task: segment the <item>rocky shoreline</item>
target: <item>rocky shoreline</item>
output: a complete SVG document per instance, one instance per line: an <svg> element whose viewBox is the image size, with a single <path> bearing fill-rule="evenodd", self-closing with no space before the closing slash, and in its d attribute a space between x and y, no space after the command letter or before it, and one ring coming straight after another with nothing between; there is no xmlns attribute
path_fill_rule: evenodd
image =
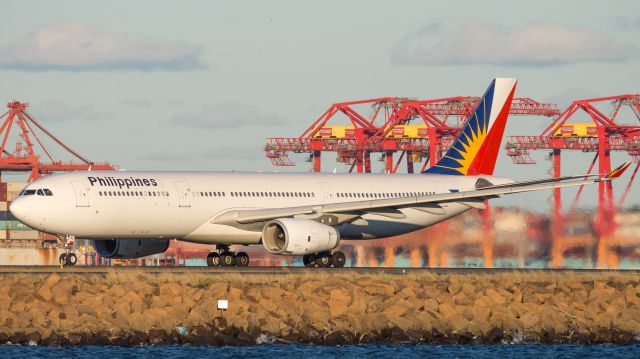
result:
<svg viewBox="0 0 640 359"><path fill-rule="evenodd" d="M127 346L153 344L251 345L265 343L312 343L328 345L377 342L454 343L629 343L640 341L640 282L636 273L533 272L509 274L423 274L390 275L330 274L312 271L298 275L227 274L185 273L158 274L122 273L115 269L107 274L53 274L47 275L1 274L0 343L58 346L85 344ZM223 313L216 308L218 299L228 299L229 309Z"/></svg>

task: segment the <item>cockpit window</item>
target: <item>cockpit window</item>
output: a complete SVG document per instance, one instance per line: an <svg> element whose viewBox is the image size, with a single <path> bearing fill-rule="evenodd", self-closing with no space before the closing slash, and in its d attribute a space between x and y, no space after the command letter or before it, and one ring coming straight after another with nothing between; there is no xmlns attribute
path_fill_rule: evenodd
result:
<svg viewBox="0 0 640 359"><path fill-rule="evenodd" d="M31 189L29 190L25 190L23 194L25 196L34 195L36 194L36 190Z"/></svg>
<svg viewBox="0 0 640 359"><path fill-rule="evenodd" d="M46 189L43 189L44 194L47 196L53 196L53 194L51 190L44 188Z"/></svg>
<svg viewBox="0 0 640 359"><path fill-rule="evenodd" d="M37 191L37 195L42 196L44 196L44 193L42 189L38 189Z"/></svg>

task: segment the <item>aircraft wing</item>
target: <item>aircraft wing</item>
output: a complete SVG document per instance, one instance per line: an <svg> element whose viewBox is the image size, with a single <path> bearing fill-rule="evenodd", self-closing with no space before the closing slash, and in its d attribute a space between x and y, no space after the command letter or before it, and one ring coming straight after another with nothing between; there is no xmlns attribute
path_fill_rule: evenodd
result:
<svg viewBox="0 0 640 359"><path fill-rule="evenodd" d="M460 203L473 208L484 208L484 200L509 194L585 185L612 180L621 176L631 162L626 162L608 174L604 175L572 176L539 180L517 182L494 186L490 185L475 190L422 196L380 199L302 206L279 208L239 210L227 212L213 219L212 223L232 225L234 221L239 224L248 224L267 221L278 218L298 216L305 218L319 218L323 215L336 215L341 214L343 218L352 219L367 213L376 214L393 218L403 218L403 214L397 209L404 208L413 208L436 214L444 212L440 204L447 203ZM345 222L341 220L328 224L335 225Z"/></svg>

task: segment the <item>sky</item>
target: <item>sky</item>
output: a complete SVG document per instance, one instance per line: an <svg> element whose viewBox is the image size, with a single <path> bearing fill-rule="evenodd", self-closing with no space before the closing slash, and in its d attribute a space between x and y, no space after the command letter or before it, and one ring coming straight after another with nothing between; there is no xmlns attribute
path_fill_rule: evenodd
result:
<svg viewBox="0 0 640 359"><path fill-rule="evenodd" d="M640 2L619 0L614 7L597 1L478 2L372 1L333 1L313 2L291 1L174 1L3 1L3 20L0 24L0 99L29 102L29 112L72 148L94 161L108 161L126 170L179 170L310 171L310 164L298 155L295 168L274 168L262 151L266 137L297 137L333 103L386 96L402 96L423 99L457 96L481 96L493 77L519 77L516 96L556 103L563 109L576 99L640 92ZM514 165L502 150L495 175L523 179L548 177L551 166L543 150L534 154L537 165ZM505 135L539 134L551 120L543 117L511 117ZM551 193L513 196L493 201L499 205L546 210ZM586 171L593 154L575 153L563 155L563 174L580 174ZM348 171L344 165L335 163L333 154L324 155L323 171ZM585 190L581 206L589 207L597 203L594 189ZM638 205L640 190L634 185L626 205ZM637 125L639 120L628 111L619 117L623 122ZM629 172L614 186L618 197L629 179ZM612 156L614 165L629 158L617 153ZM570 202L576 190L564 190L566 202ZM61 159L69 158L53 146L49 149ZM382 163L374 162L374 171L382 171Z"/></svg>

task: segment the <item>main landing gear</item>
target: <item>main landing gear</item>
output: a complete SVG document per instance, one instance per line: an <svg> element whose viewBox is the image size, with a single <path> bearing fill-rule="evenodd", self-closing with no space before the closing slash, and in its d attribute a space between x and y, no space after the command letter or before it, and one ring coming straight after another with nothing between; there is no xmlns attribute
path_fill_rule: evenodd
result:
<svg viewBox="0 0 640 359"><path fill-rule="evenodd" d="M303 256L303 262L305 267L312 268L312 267L327 268L331 267L340 268L344 267L346 260L344 253L340 251L332 252L322 252Z"/></svg>
<svg viewBox="0 0 640 359"><path fill-rule="evenodd" d="M244 267L248 266L249 262L249 258L248 254L244 252L240 252L236 253L230 251L228 245L216 245L216 250L208 254L206 262L207 262L207 266L235 266Z"/></svg>
<svg viewBox="0 0 640 359"><path fill-rule="evenodd" d="M64 253L60 254L59 258L59 262L61 266L72 266L76 265L77 261L77 256L72 251L75 239L75 236L63 236L61 235L57 237L59 242L61 242L65 251Z"/></svg>

